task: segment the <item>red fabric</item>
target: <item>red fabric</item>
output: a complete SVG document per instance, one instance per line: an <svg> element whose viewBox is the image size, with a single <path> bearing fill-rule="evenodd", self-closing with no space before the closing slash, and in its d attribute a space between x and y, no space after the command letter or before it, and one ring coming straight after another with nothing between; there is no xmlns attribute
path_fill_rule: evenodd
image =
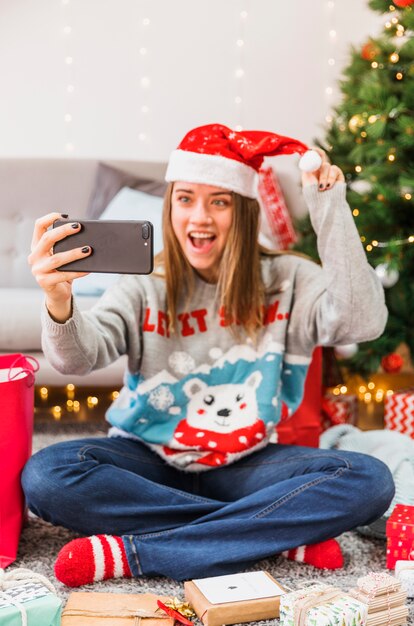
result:
<svg viewBox="0 0 414 626"><path fill-rule="evenodd" d="M76 587L94 582L95 568L95 564L93 550L90 538L74 539L66 544L59 552L54 568L54 572L57 579L61 582L70 587Z"/></svg>
<svg viewBox="0 0 414 626"><path fill-rule="evenodd" d="M321 411L322 377L322 350L319 346L314 352L305 383L304 396L301 404L292 416L285 421L282 421L276 428L279 443L286 444L291 444L315 447L319 447L319 438L321 430Z"/></svg>
<svg viewBox="0 0 414 626"><path fill-rule="evenodd" d="M259 201L270 231L272 238L273 248L279 250L286 250L289 246L297 241L297 237L283 193L278 181L277 175L271 167L261 168L259 175L259 182L258 186L259 196Z"/></svg>
<svg viewBox="0 0 414 626"><path fill-rule="evenodd" d="M96 535L100 540L102 546L104 558L104 579L108 579L114 577L115 563L114 558L111 547L105 535Z"/></svg>
<svg viewBox="0 0 414 626"><path fill-rule="evenodd" d="M0 368L4 382L0 382L0 534L0 567L4 568L15 560L17 552L19 538L25 512L23 495L20 480L22 470L31 453L34 409L34 373L37 369L37 361L35 367L23 354L0 355ZM19 370L23 373L23 377L8 380L12 373L11 368Z"/></svg>
<svg viewBox="0 0 414 626"><path fill-rule="evenodd" d="M323 542L306 546L292 549L287 552L287 557L288 559L306 563L320 569L338 569L343 567L344 561L340 545L335 539L329 539Z"/></svg>
<svg viewBox="0 0 414 626"><path fill-rule="evenodd" d="M61 582L70 587L77 587L95 582L112 578L115 576L115 563L113 551L108 539L108 535L96 535L96 536L77 539L71 541L64 546L60 551L56 560L54 569L56 578ZM103 551L104 571L102 576L97 576L97 565L95 561L96 557L93 547L92 540L94 538L98 539ZM120 577L131 577L132 575L127 559L125 548L121 537L112 536L119 546L123 567L123 571ZM100 552L98 558L101 558Z"/></svg>
<svg viewBox="0 0 414 626"><path fill-rule="evenodd" d="M220 124L209 124L191 130L183 139L177 149L191 152L219 156L241 162L253 168L258 172L265 156L287 155L298 153L302 155L309 150L307 146L301 142L292 138L265 131L236 131Z"/></svg>
<svg viewBox="0 0 414 626"><path fill-rule="evenodd" d="M174 436L179 443L180 447L178 451L182 450L181 446L187 446L191 449L195 449L205 451L206 455L196 461L198 464L218 466L226 463L228 453L235 453L244 451L258 444L265 437L265 425L261 420L257 420L253 425L235 430L229 433L221 433L193 427L189 425L185 418L177 426ZM164 446L164 452L168 455L176 454L178 450ZM209 447L213 450L211 452L207 451ZM202 437L199 436L203 433Z"/></svg>

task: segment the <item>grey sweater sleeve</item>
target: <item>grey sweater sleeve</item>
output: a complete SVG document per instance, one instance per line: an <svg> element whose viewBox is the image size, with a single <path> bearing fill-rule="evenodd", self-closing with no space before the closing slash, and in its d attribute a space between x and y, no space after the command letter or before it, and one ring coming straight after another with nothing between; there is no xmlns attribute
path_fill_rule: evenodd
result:
<svg viewBox="0 0 414 626"><path fill-rule="evenodd" d="M63 324L57 323L51 318L45 305L42 311L42 348L47 359L55 369L64 374L86 374L93 370L105 367L122 355L128 352L130 371L135 371L140 357L140 342L138 328L142 307L142 295L131 277L124 277L107 291L90 311L80 312L75 297L73 301L72 317Z"/></svg>
<svg viewBox="0 0 414 626"><path fill-rule="evenodd" d="M312 225L317 235L318 252L323 268L305 261L299 263L295 284L294 306L290 323L292 333L297 336L302 335L301 345L338 345L371 340L377 337L383 332L387 318L383 288L375 272L368 262L350 209L346 201L346 183L337 183L330 191L318 192L317 185L312 185L304 188L304 196L309 209Z"/></svg>

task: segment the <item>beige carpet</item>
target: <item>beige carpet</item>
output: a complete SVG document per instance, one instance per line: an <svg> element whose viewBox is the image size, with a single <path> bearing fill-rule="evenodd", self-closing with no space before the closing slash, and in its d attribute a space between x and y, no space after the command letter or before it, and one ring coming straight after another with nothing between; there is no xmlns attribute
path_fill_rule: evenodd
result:
<svg viewBox="0 0 414 626"><path fill-rule="evenodd" d="M321 571L305 565L295 563L278 556L256 564L255 570L263 569L268 571L285 586L296 588L306 581L318 579L337 586L345 591L355 585L358 577L373 571L385 570L385 544L383 540L364 537L355 532L347 532L339 538L345 558L345 565L343 569L334 571ZM45 575L56 585L60 596L66 598L70 590L56 581L53 574L53 563L58 552L65 543L75 537L74 533L60 527L54 527L31 515L23 532L20 545L18 559L13 566L26 567ZM151 592L183 598L183 585L172 580L160 577L158 578L140 578L132 580L114 580L84 587L83 590L122 592ZM49 428L35 433L34 442L34 450L39 449L54 442L86 436L105 436L104 427L100 430L82 432L78 426L75 430L73 427L50 432ZM414 626L414 600L410 600L409 625ZM188 560L193 557L189 553Z"/></svg>

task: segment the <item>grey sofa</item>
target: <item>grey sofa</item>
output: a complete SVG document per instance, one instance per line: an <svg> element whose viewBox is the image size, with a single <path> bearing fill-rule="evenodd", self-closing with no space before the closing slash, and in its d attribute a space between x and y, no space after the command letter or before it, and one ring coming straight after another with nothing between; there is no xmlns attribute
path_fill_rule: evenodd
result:
<svg viewBox="0 0 414 626"><path fill-rule="evenodd" d="M80 218L84 216L95 182L98 165L98 160L58 159L0 159L0 353L22 353L33 356L39 361L40 367L35 383L42 385L64 385L70 382L77 385L90 386L117 386L121 384L125 361L123 357L107 368L92 373L87 376L64 376L55 371L47 362L41 350L40 310L43 303L43 294L33 277L27 262L34 223L37 217L56 210ZM110 165L133 175L146 178L163 179L165 165L161 163L130 161L105 161ZM82 309L89 308L97 299L93 297L82 296L77 299Z"/></svg>

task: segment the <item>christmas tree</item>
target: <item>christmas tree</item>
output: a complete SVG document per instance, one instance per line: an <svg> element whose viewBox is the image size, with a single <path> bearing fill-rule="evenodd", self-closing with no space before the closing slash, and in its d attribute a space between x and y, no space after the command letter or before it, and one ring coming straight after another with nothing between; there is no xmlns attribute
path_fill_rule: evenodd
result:
<svg viewBox="0 0 414 626"><path fill-rule="evenodd" d="M377 37L369 39L360 49L351 48L351 61L344 71L340 84L343 96L339 105L334 109L331 122L324 139L315 142L328 152L330 160L342 169L346 177L348 191L347 198L370 263L374 267L384 286L389 317L385 332L375 341L360 344L357 353L345 362L348 370L365 376L378 370L381 363L386 371L397 370L401 363L394 351L402 342L407 343L414 361L414 86L414 0L369 0L369 7L384 14L384 27ZM302 238L296 248L317 259L315 237L308 218L296 224Z"/></svg>

